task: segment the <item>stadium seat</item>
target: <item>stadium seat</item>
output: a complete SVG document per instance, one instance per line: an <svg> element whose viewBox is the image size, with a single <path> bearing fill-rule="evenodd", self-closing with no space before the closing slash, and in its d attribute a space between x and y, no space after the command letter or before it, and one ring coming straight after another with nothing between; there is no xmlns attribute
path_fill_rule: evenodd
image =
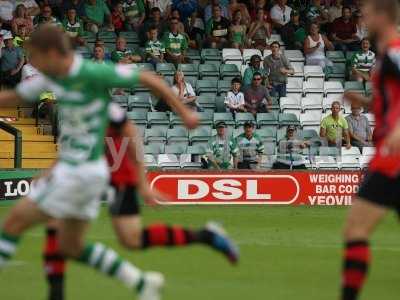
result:
<svg viewBox="0 0 400 300"><path fill-rule="evenodd" d="M375 127L375 116L371 113L365 113L364 115L366 116L369 122L369 124L370 126Z"/></svg>
<svg viewBox="0 0 400 300"><path fill-rule="evenodd" d="M363 147L362 150L362 155L365 156L374 156L376 151L375 147Z"/></svg>
<svg viewBox="0 0 400 300"><path fill-rule="evenodd" d="M221 58L222 60L220 53L218 49L207 48L203 48L201 51L201 58L203 63L211 62L212 61L221 62Z"/></svg>
<svg viewBox="0 0 400 300"><path fill-rule="evenodd" d="M345 63L346 61L346 59L344 53L341 51L326 51L326 57L334 63Z"/></svg>
<svg viewBox="0 0 400 300"><path fill-rule="evenodd" d="M204 94L202 93L212 94L216 94L218 90L218 81L216 80L198 80L196 84L196 94L199 95Z"/></svg>
<svg viewBox="0 0 400 300"><path fill-rule="evenodd" d="M263 141L264 142L271 142L275 143L277 140L277 129L272 127L262 127L264 128L257 129L257 133L259 136Z"/></svg>
<svg viewBox="0 0 400 300"><path fill-rule="evenodd" d="M346 81L345 84L344 90L353 92L360 93L364 94L364 86L362 82L354 81Z"/></svg>
<svg viewBox="0 0 400 300"><path fill-rule="evenodd" d="M306 95L312 93L316 93L323 94L324 92L324 82L322 78L309 78L308 80L303 83L303 93Z"/></svg>
<svg viewBox="0 0 400 300"><path fill-rule="evenodd" d="M221 113L226 112L225 96L217 96L215 99L215 103L216 109L214 110L218 113Z"/></svg>
<svg viewBox="0 0 400 300"><path fill-rule="evenodd" d="M193 78L197 78L199 74L199 66L196 64L179 64L177 69L183 72L183 73L186 79L188 77Z"/></svg>
<svg viewBox="0 0 400 300"><path fill-rule="evenodd" d="M174 64L170 63L158 63L156 66L156 72L161 74L164 76L174 76L174 75L176 71Z"/></svg>
<svg viewBox="0 0 400 300"><path fill-rule="evenodd" d="M300 101L301 100L296 97L291 97L290 94L286 97L281 97L280 100L280 108L282 112L286 109L296 109L300 110L301 109L301 105Z"/></svg>
<svg viewBox="0 0 400 300"><path fill-rule="evenodd" d="M147 114L146 112L138 111L131 111L127 112L127 117L129 120L133 120L137 125L147 125Z"/></svg>
<svg viewBox="0 0 400 300"><path fill-rule="evenodd" d="M146 144L155 143L165 143L167 139L166 138L167 128L163 127L156 127L152 128L149 128L145 129L144 136L145 142Z"/></svg>
<svg viewBox="0 0 400 300"><path fill-rule="evenodd" d="M157 162L155 158L152 154L144 154L144 163L146 168L157 168L158 166Z"/></svg>
<svg viewBox="0 0 400 300"><path fill-rule="evenodd" d="M180 168L180 164L178 159L176 155L174 154L167 154L163 153L158 155L157 160L158 165L163 169L178 169Z"/></svg>
<svg viewBox="0 0 400 300"><path fill-rule="evenodd" d="M301 108L303 111L304 112L308 110L317 110L321 111L322 109L323 95L321 94L308 94L307 96L301 99Z"/></svg>
<svg viewBox="0 0 400 300"><path fill-rule="evenodd" d="M269 155L267 156L276 155L277 150L276 143L274 142L265 142L263 143L264 147L264 154Z"/></svg>
<svg viewBox="0 0 400 300"><path fill-rule="evenodd" d="M116 33L112 31L101 31L99 32L98 33L98 38L104 41L104 42L108 41L115 42L115 41L117 37Z"/></svg>
<svg viewBox="0 0 400 300"><path fill-rule="evenodd" d="M240 71L237 66L238 65L232 64L221 64L220 67L220 75L221 79L225 80L229 80L235 77L240 77Z"/></svg>
<svg viewBox="0 0 400 300"><path fill-rule="evenodd" d="M319 148L319 155L322 156L333 156L335 157L340 155L340 149L339 149L335 147L328 147L324 146Z"/></svg>
<svg viewBox="0 0 400 300"><path fill-rule="evenodd" d="M188 146L187 151L188 154L199 155L204 155L206 152L207 147L207 143L202 143L204 144L199 143L197 144L193 144L195 145Z"/></svg>
<svg viewBox="0 0 400 300"><path fill-rule="evenodd" d="M209 94L202 94L197 97L197 102L202 108L206 109L210 109L214 111L215 109L216 104L215 103L215 95Z"/></svg>
<svg viewBox="0 0 400 300"><path fill-rule="evenodd" d="M354 147L354 146L349 149L346 149L346 147L342 147L341 152L342 157L345 156L350 156L359 157L361 155L360 151L358 147Z"/></svg>
<svg viewBox="0 0 400 300"><path fill-rule="evenodd" d="M276 114L274 113L259 113L256 115L256 119L257 125L259 128L268 127L276 127L278 124L278 119Z"/></svg>
<svg viewBox="0 0 400 300"><path fill-rule="evenodd" d="M283 46L285 45L283 40L282 39L280 34L271 34L271 36L268 40L267 38L267 44L271 45L270 44L275 41L279 42L280 45Z"/></svg>
<svg viewBox="0 0 400 300"><path fill-rule="evenodd" d="M189 139L190 143L201 142L207 142L210 140L211 134L211 128L208 126L200 126L195 129L190 131L189 132Z"/></svg>
<svg viewBox="0 0 400 300"><path fill-rule="evenodd" d="M353 57L356 52L354 51L347 51L346 54L346 62L349 66Z"/></svg>
<svg viewBox="0 0 400 300"><path fill-rule="evenodd" d="M304 76L306 81L309 78L324 78L325 76L325 75L322 68L320 66L306 65L304 67Z"/></svg>
<svg viewBox="0 0 400 300"><path fill-rule="evenodd" d="M250 62L250 58L254 55L259 55L261 59L263 56L260 50L258 49L243 49L243 60L244 64L248 64Z"/></svg>
<svg viewBox="0 0 400 300"><path fill-rule="evenodd" d="M201 79L218 80L220 73L219 75L219 71L216 65L214 64L200 64L199 67L199 76Z"/></svg>
<svg viewBox="0 0 400 300"><path fill-rule="evenodd" d="M341 82L339 81L325 81L324 84L324 93L325 95L330 94L343 94L344 92L343 86Z"/></svg>
<svg viewBox="0 0 400 300"><path fill-rule="evenodd" d="M200 51L196 49L188 48L186 54L189 59L194 63L196 64L200 64L201 62L201 60Z"/></svg>
<svg viewBox="0 0 400 300"><path fill-rule="evenodd" d="M363 155L359 157L359 161L360 169L363 169L361 170L367 169L372 158L372 156L365 156Z"/></svg>
<svg viewBox="0 0 400 300"><path fill-rule="evenodd" d="M345 170L358 170L360 169L360 165L359 161L356 157L352 156L343 156L338 160L340 168L340 169Z"/></svg>
<svg viewBox="0 0 400 300"><path fill-rule="evenodd" d="M272 54L272 51L269 49L264 49L263 54L263 59L264 59L268 56Z"/></svg>
<svg viewBox="0 0 400 300"><path fill-rule="evenodd" d="M281 127L286 126L293 125L297 126L301 124L300 123L296 115L292 113L280 113L278 117L279 126Z"/></svg>
<svg viewBox="0 0 400 300"><path fill-rule="evenodd" d="M318 132L312 129L305 129L300 132L301 137L306 141L314 139L319 139L319 135Z"/></svg>
<svg viewBox="0 0 400 300"><path fill-rule="evenodd" d="M290 77L299 77L303 79L304 77L304 62L291 62L291 64L293 68L295 73L294 75L290 75Z"/></svg>
<svg viewBox="0 0 400 300"><path fill-rule="evenodd" d="M166 145L165 146L165 154L172 154L179 155L187 152L187 149L188 145L184 144L168 144Z"/></svg>
<svg viewBox="0 0 400 300"><path fill-rule="evenodd" d="M218 122L223 121L229 126L235 126L235 122L231 113L229 112L222 112L218 113L214 113L213 117L213 121L214 125Z"/></svg>
<svg viewBox="0 0 400 300"><path fill-rule="evenodd" d="M309 129L313 129L319 132L320 125L322 117L322 115L321 111L315 110L308 110L306 111L300 115L300 122L303 129L304 130Z"/></svg>
<svg viewBox="0 0 400 300"><path fill-rule="evenodd" d="M164 144L160 144L156 143L158 144L153 144L145 145L144 149L144 153L147 154L157 155L164 152L165 145Z"/></svg>
<svg viewBox="0 0 400 300"><path fill-rule="evenodd" d="M343 109L344 108L343 103L341 100L336 97L330 97L328 96L323 99L322 107L324 112L329 113L333 102L339 101L341 104L341 109ZM329 94L332 95L334 94Z"/></svg>
<svg viewBox="0 0 400 300"><path fill-rule="evenodd" d="M286 86L287 90L287 93L303 93L303 78L297 77L288 77L288 81Z"/></svg>
<svg viewBox="0 0 400 300"><path fill-rule="evenodd" d="M242 127L245 122L250 121L255 122L255 120L253 114L244 112L245 113L237 113L235 114L236 122L236 127Z"/></svg>
<svg viewBox="0 0 400 300"><path fill-rule="evenodd" d="M242 55L242 54L239 49L231 48L224 48L222 51L222 59L223 63L232 62L238 62L242 63L243 60Z"/></svg>
<svg viewBox="0 0 400 300"><path fill-rule="evenodd" d="M159 126L165 127L169 127L170 121L169 123L169 118L166 112L148 112L147 115L148 125L150 125L150 127Z"/></svg>
<svg viewBox="0 0 400 300"><path fill-rule="evenodd" d="M166 133L167 141L168 145L177 144L185 144L187 145L189 141L188 136L188 132L186 128L182 127L175 127L173 128L168 128Z"/></svg>
<svg viewBox="0 0 400 300"><path fill-rule="evenodd" d="M229 90L230 92L231 86L231 82L227 80L219 80L218 83L218 95L220 95L228 92Z"/></svg>
<svg viewBox="0 0 400 300"><path fill-rule="evenodd" d="M138 110L146 112L150 110L152 105L151 99L151 95L149 94L139 94L135 95L130 95L128 98L128 107L129 111L133 110L138 111Z"/></svg>
<svg viewBox="0 0 400 300"><path fill-rule="evenodd" d="M335 63L331 69L330 68L330 72L328 75L328 80L331 81L344 81L346 76L346 64L342 63Z"/></svg>
<svg viewBox="0 0 400 300"><path fill-rule="evenodd" d="M210 125L210 128L213 124L213 113L207 112L199 112L198 114L199 120L199 124L202 125Z"/></svg>
<svg viewBox="0 0 400 300"><path fill-rule="evenodd" d="M142 70L150 71L154 71L154 66L152 64L148 63L137 63L136 62L135 67Z"/></svg>
<svg viewBox="0 0 400 300"><path fill-rule="evenodd" d="M317 169L327 170L334 169L338 169L338 165L336 160L335 157L331 156L316 156L315 159L315 165Z"/></svg>
<svg viewBox="0 0 400 300"><path fill-rule="evenodd" d="M294 62L300 62L304 64L302 64L304 67L305 58L303 54L300 50L286 50L285 49L284 54L291 63L293 65Z"/></svg>
<svg viewBox="0 0 400 300"><path fill-rule="evenodd" d="M128 107L128 96L126 95L112 95L112 101L118 103L122 108L127 109Z"/></svg>
<svg viewBox="0 0 400 300"><path fill-rule="evenodd" d="M200 161L200 157L197 155L194 155L186 153L185 154L181 154L179 158L180 167L183 169L201 169L202 165ZM194 158L197 156L197 160Z"/></svg>

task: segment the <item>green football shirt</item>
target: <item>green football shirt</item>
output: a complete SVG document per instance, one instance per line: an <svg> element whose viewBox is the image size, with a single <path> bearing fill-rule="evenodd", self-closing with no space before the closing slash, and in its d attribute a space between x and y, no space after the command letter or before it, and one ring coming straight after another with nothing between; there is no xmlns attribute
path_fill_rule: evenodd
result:
<svg viewBox="0 0 400 300"><path fill-rule="evenodd" d="M125 51L119 50L115 50L111 52L111 60L115 63L117 63L124 58L128 56L134 55L133 51L127 48L127 49L123 50Z"/></svg>
<svg viewBox="0 0 400 300"><path fill-rule="evenodd" d="M219 136L215 135L210 140L208 145L207 154L209 157L213 157L216 162L221 169L227 169L232 168L231 158L236 156L238 149L236 148L235 141L233 138L226 137L225 139L220 138Z"/></svg>
<svg viewBox="0 0 400 300"><path fill-rule="evenodd" d="M181 55L183 51L184 51L188 48L188 44L186 38L186 37L179 33L175 35L169 31L168 33L166 33L163 40L166 50L170 51L173 55Z"/></svg>
<svg viewBox="0 0 400 300"><path fill-rule="evenodd" d="M67 34L72 37L82 36L83 34L83 23L82 23L78 20L76 20L76 22L74 24L70 23L68 19L64 19L64 20L62 23L64 29Z"/></svg>
<svg viewBox="0 0 400 300"><path fill-rule="evenodd" d="M40 94L46 91L53 91L57 99L60 129L58 155L60 160L76 165L101 158L104 153L104 141L105 131L108 124L108 116L107 111L110 98L109 89L119 87L124 88L132 87L139 82L139 72L126 65L98 64L84 59L76 54L68 75L62 78L40 75L26 81L21 82L16 88L17 94L26 101L38 101Z"/></svg>
<svg viewBox="0 0 400 300"><path fill-rule="evenodd" d="M152 55L158 57L165 53L165 48L162 42L161 42L157 40L155 41L150 40L146 42L145 46L145 50L146 54Z"/></svg>
<svg viewBox="0 0 400 300"><path fill-rule="evenodd" d="M234 151L239 154L238 155L241 162L246 161L252 162L257 160L257 156L264 153L264 147L263 143L261 139L258 135L254 133L252 137L249 140L244 133L243 133L236 137L236 146L238 148Z"/></svg>

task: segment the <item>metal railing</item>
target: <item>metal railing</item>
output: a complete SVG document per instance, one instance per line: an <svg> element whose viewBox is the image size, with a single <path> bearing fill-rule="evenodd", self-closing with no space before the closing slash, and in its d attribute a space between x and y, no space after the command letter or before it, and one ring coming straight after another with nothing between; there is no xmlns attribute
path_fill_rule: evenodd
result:
<svg viewBox="0 0 400 300"><path fill-rule="evenodd" d="M0 129L1 129L14 136L14 168L21 168L22 164L22 135L21 131L7 123L0 121Z"/></svg>

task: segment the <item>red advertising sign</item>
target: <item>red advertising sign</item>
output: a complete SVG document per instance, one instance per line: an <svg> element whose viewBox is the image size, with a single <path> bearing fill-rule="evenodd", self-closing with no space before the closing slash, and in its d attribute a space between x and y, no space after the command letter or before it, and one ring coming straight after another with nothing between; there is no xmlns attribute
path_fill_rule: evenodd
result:
<svg viewBox="0 0 400 300"><path fill-rule="evenodd" d="M249 205L253 204L276 205L351 205L353 195L357 192L362 176L362 172L337 172L333 171L325 172L308 171L304 172L299 171L287 172L268 171L247 173L238 172L234 173L208 172L149 172L148 176L151 186L170 196L173 201L162 203L168 205L213 204L238 204Z"/></svg>

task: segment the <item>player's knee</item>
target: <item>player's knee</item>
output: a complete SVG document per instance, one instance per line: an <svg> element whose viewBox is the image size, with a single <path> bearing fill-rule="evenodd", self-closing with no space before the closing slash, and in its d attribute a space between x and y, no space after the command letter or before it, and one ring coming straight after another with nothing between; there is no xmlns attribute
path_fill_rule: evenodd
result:
<svg viewBox="0 0 400 300"><path fill-rule="evenodd" d="M59 245L61 254L66 257L74 258L78 258L81 254L83 249L83 245L79 242L68 241L61 239L60 238Z"/></svg>
<svg viewBox="0 0 400 300"><path fill-rule="evenodd" d="M134 234L122 234L118 235L118 238L121 245L126 248L132 250L141 248L142 245L141 240L141 236L140 232L138 232Z"/></svg>
<svg viewBox="0 0 400 300"><path fill-rule="evenodd" d="M356 223L351 220L348 220L343 231L343 236L346 241L353 240L363 240L368 239L369 235L369 233L367 229L359 224Z"/></svg>

